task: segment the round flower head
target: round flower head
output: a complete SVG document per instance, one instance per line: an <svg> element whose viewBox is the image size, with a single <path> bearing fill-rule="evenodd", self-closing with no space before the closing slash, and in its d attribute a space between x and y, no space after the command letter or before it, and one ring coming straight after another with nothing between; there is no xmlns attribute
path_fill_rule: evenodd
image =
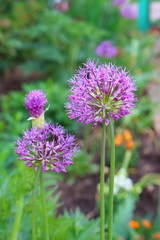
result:
<svg viewBox="0 0 160 240"><path fill-rule="evenodd" d="M46 94L45 94L40 90L32 90L27 96L26 94L25 103L26 107L29 111L30 115L35 118L37 118L43 114L44 112L44 104L45 106L48 102L46 98Z"/></svg>
<svg viewBox="0 0 160 240"><path fill-rule="evenodd" d="M125 4L125 6L124 4L120 10L120 14L123 18L130 19L136 19L138 15L136 9L132 6L134 5L129 4Z"/></svg>
<svg viewBox="0 0 160 240"><path fill-rule="evenodd" d="M157 233L152 234L152 238L155 239L160 239L160 232L155 232Z"/></svg>
<svg viewBox="0 0 160 240"><path fill-rule="evenodd" d="M95 51L96 55L101 57L108 58L112 58L116 56L117 54L117 48L113 45L111 41L103 41L96 47Z"/></svg>
<svg viewBox="0 0 160 240"><path fill-rule="evenodd" d="M66 172L65 167L73 163L72 157L75 157L74 153L79 150L75 142L75 136L67 134L63 127L59 125L53 126L55 125L47 124L41 129L37 128L32 128L24 132L22 138L17 139L16 153L22 157L17 158L25 162L24 164L29 167L33 167L37 170L40 167L42 167L42 171L51 170L58 172L62 172L60 171Z"/></svg>
<svg viewBox="0 0 160 240"><path fill-rule="evenodd" d="M129 224L130 228L134 229L138 229L140 226L139 222L134 220L130 220Z"/></svg>
<svg viewBox="0 0 160 240"><path fill-rule="evenodd" d="M86 124L93 122L93 126L95 126L97 122L101 122L105 121L106 125L109 123L108 116L109 116L116 120L130 113L130 109L134 107L135 95L133 92L136 88L131 76L123 68L110 64L97 65L94 61L90 60L84 64L84 67L80 68L70 81L71 86L70 93L71 93L68 97L69 101L66 105L67 110L70 119L78 118L77 122L83 122Z"/></svg>

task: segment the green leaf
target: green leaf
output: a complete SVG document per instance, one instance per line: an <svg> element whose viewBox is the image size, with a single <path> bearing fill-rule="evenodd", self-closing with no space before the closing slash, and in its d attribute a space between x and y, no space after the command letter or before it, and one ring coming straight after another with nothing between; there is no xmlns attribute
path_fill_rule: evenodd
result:
<svg viewBox="0 0 160 240"><path fill-rule="evenodd" d="M131 220L135 206L136 199L133 196L129 195L129 196L125 198L123 202L119 206L116 213L115 212L113 227L113 232L115 236L120 237L120 236L125 238L125 240L128 236L129 232L129 221Z"/></svg>
<svg viewBox="0 0 160 240"><path fill-rule="evenodd" d="M154 174L148 174L142 177L138 183L136 184L135 185L135 189L137 188L141 192L147 185L152 184L160 186L160 174L156 174L152 173Z"/></svg>
<svg viewBox="0 0 160 240"><path fill-rule="evenodd" d="M92 240L97 238L94 238L94 236L96 237L97 234L99 229L99 220L94 220L96 221L91 221L86 225L84 230L79 234L78 239L79 240L87 240L85 239Z"/></svg>
<svg viewBox="0 0 160 240"><path fill-rule="evenodd" d="M38 47L36 50L35 48L34 55L37 57L42 60L53 61L60 62L58 63L63 63L63 56L60 52L59 49L54 46L50 45L41 45L43 46L38 46Z"/></svg>

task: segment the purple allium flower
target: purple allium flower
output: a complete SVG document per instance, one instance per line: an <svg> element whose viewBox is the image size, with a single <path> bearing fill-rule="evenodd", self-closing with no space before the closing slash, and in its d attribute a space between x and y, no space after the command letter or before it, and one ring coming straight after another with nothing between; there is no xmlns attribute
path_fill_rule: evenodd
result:
<svg viewBox="0 0 160 240"><path fill-rule="evenodd" d="M112 58L116 56L117 54L117 48L113 45L111 41L103 41L96 47L95 51L96 55L101 57L108 58Z"/></svg>
<svg viewBox="0 0 160 240"><path fill-rule="evenodd" d="M92 60L90 60L84 63L84 67L80 68L70 81L71 88L70 91L71 93L68 97L69 101L66 105L67 110L70 119L78 118L77 122L83 122L86 124L93 122L93 126L95 126L97 122L101 122L105 121L106 125L109 123L108 116L112 117L115 120L124 116L130 113L130 109L134 107L134 101L136 101L135 94L132 92L136 90L135 84L132 80L132 78L125 69L116 66L110 63L108 64L98 65Z"/></svg>
<svg viewBox="0 0 160 240"><path fill-rule="evenodd" d="M129 1L127 0L113 0L113 5L116 7L118 7L122 5L123 4L125 4Z"/></svg>
<svg viewBox="0 0 160 240"><path fill-rule="evenodd" d="M40 129L36 128L31 128L28 130L23 132L22 138L18 138L16 145L16 153L22 157L17 158L25 162L24 164L29 167L33 167L37 169L42 166L42 171L51 170L58 172L62 172L60 171L66 172L65 167L73 163L72 157L75 157L74 152L78 151L78 147L75 143L75 136L67 134L62 126L58 125L55 126L51 124L47 124Z"/></svg>
<svg viewBox="0 0 160 240"><path fill-rule="evenodd" d="M27 96L26 94L25 103L26 107L29 111L30 115L35 118L39 117L39 115L40 117L42 113L43 115L44 109L44 104L45 106L48 102L46 98L46 94L45 94L40 90L32 90Z"/></svg>
<svg viewBox="0 0 160 240"><path fill-rule="evenodd" d="M128 4L126 4L122 6L120 10L120 14L123 18L130 19L136 19L138 15L136 9L132 6L134 5Z"/></svg>

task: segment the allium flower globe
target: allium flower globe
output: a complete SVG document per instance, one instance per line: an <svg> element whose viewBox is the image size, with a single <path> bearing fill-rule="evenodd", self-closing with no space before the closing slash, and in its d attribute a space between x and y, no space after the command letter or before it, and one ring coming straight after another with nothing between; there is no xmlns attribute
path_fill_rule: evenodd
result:
<svg viewBox="0 0 160 240"><path fill-rule="evenodd" d="M129 4L125 4L121 7L120 11L120 15L124 18L129 19L136 19L138 16L138 14L136 10L133 5Z"/></svg>
<svg viewBox="0 0 160 240"><path fill-rule="evenodd" d="M77 122L84 122L84 124L88 124L92 122L94 127L98 122L104 122L105 120L106 126L109 122L109 116L116 120L130 113L130 109L132 109L135 105L134 103L136 100L134 92L136 89L135 84L128 72L124 69L110 63L108 64L99 65L92 60L90 60L83 64L85 66L80 68L70 81L71 88L70 90L70 94L68 97L68 102L66 105L67 110L70 119L78 118Z"/></svg>
<svg viewBox="0 0 160 240"><path fill-rule="evenodd" d="M78 147L75 143L75 136L67 134L63 127L59 125L46 124L42 129L35 128L31 128L23 133L22 138L18 138L17 142L16 153L22 157L17 158L25 162L24 164L29 167L33 167L37 170L40 167L42 167L42 171L52 170L56 172L67 172L65 167L73 163L72 157L75 157L74 153L78 151Z"/></svg>
<svg viewBox="0 0 160 240"><path fill-rule="evenodd" d="M29 111L30 115L35 118L39 117L40 116L44 113L44 107L48 102L46 98L46 94L45 94L40 90L32 90L27 96L26 94L25 103L26 107Z"/></svg>
<svg viewBox="0 0 160 240"><path fill-rule="evenodd" d="M114 58L117 54L117 48L113 45L111 41L103 41L96 47L95 51L96 55L101 57L108 58Z"/></svg>

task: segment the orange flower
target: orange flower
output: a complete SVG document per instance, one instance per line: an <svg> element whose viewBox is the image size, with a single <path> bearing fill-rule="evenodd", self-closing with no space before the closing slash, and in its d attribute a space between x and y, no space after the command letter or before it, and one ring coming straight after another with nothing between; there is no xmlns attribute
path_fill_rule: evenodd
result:
<svg viewBox="0 0 160 240"><path fill-rule="evenodd" d="M153 239L160 239L160 232L156 232L158 233L154 233L152 236Z"/></svg>
<svg viewBox="0 0 160 240"><path fill-rule="evenodd" d="M132 140L132 136L130 131L127 129L125 129L123 133L123 137L125 141L129 141Z"/></svg>
<svg viewBox="0 0 160 240"><path fill-rule="evenodd" d="M145 219L143 220L142 221L143 226L147 229L151 229L152 225L151 225L150 221L149 221Z"/></svg>
<svg viewBox="0 0 160 240"><path fill-rule="evenodd" d="M129 226L134 229L138 229L140 226L140 225L137 221L133 220L130 220Z"/></svg>
<svg viewBox="0 0 160 240"><path fill-rule="evenodd" d="M121 134L117 134L115 138L115 145L118 146L122 145L123 141L123 136Z"/></svg>
<svg viewBox="0 0 160 240"><path fill-rule="evenodd" d="M130 140L131 141L127 141L126 144L126 149L131 150L133 149L135 145L134 141Z"/></svg>

